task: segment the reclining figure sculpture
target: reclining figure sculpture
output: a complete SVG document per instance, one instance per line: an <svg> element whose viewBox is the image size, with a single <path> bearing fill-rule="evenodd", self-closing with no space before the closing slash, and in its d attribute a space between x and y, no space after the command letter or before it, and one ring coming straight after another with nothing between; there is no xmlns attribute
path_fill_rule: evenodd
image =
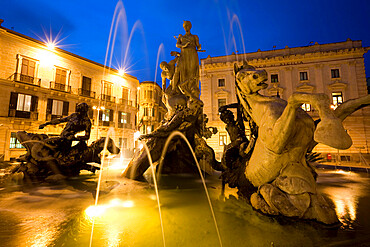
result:
<svg viewBox="0 0 370 247"><path fill-rule="evenodd" d="M370 104L370 95L345 102L334 111L330 109L330 102L328 96L323 94L317 94L295 93L289 97L288 101L275 97L262 96L258 91L267 88L267 74L265 70L258 70L245 63L240 67L235 64L234 68L236 89L238 103L220 107L221 119L226 122L228 132L239 132L239 134L231 133L233 142L226 147L222 161L223 182L239 189L239 195L248 199L254 208L268 215L281 215L306 219L313 219L326 224L334 224L338 222L333 206L327 198L317 192L315 179L317 175L305 158L305 154L313 149L319 142L338 149L348 149L352 144L352 140L343 127L342 122L348 115L361 108ZM315 121L304 111L299 107L304 103L311 104L319 113L319 120ZM243 122L249 122L252 137L248 140L245 136ZM238 108L238 114L237 122L230 116L231 111L226 108Z"/></svg>
<svg viewBox="0 0 370 247"><path fill-rule="evenodd" d="M94 172L97 168L86 163L92 162L99 163L101 162L99 154L103 150L106 138L104 136L87 147L86 141L90 138L91 126L91 122L88 116L88 105L85 103L79 103L76 108L76 112L64 118L55 119L40 125L39 128L42 129L48 125L56 125L62 123L67 123L60 136L54 137L50 137L45 134L28 133L24 131L17 132L16 136L22 145L27 149L27 153L16 159L21 162L18 166L13 169L12 173L22 177L28 178L32 180L43 180L49 177L57 175L60 177L78 176L81 170L88 170ZM118 154L120 150L114 143L110 137L107 144L108 151L114 154ZM85 132L84 136L75 136L81 132ZM78 143L72 146L72 141L77 141Z"/></svg>

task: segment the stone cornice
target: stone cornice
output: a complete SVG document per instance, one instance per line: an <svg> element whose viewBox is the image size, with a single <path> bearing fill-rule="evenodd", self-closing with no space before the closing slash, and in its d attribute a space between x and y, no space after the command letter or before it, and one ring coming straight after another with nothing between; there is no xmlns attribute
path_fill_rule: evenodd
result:
<svg viewBox="0 0 370 247"><path fill-rule="evenodd" d="M271 67L293 65L300 65L300 67L305 66L304 64L309 63L315 62L315 60L320 60L320 62L329 62L333 60L343 60L341 59L352 60L358 58L363 58L363 54L367 52L368 48L361 47L359 48L345 49L332 51L318 52L300 54L288 55L278 55L273 57L257 58L251 58L247 59L248 63L254 66L259 67ZM235 62L241 65L242 61L231 61L226 57L221 57L225 59L217 58L214 59L210 58L206 58L210 61L204 62L203 69L228 69L232 68ZM221 60L228 60L225 62ZM214 62L211 61L214 60Z"/></svg>

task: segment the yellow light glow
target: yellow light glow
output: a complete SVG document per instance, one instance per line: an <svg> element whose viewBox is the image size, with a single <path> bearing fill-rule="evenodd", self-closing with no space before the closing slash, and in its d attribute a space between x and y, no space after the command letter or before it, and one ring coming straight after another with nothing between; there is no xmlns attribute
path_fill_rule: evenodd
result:
<svg viewBox="0 0 370 247"><path fill-rule="evenodd" d="M91 218L96 217L98 217L102 215L106 210L106 206L92 206L88 207L85 211L85 214L89 217Z"/></svg>
<svg viewBox="0 0 370 247"><path fill-rule="evenodd" d="M129 200L128 201L124 201L122 204L122 206L128 208L129 207L133 207L134 206L134 202Z"/></svg>
<svg viewBox="0 0 370 247"><path fill-rule="evenodd" d="M140 131L136 131L134 134L134 141L138 140L141 135Z"/></svg>
<svg viewBox="0 0 370 247"><path fill-rule="evenodd" d="M41 62L39 63L43 66L47 66L50 67L55 65L57 62L57 58L55 54L49 50L44 49L40 49L37 53L36 58Z"/></svg>
<svg viewBox="0 0 370 247"><path fill-rule="evenodd" d="M123 76L125 74L125 70L123 69L119 69L118 72L120 76Z"/></svg>
<svg viewBox="0 0 370 247"><path fill-rule="evenodd" d="M56 46L55 43L51 42L48 42L46 45L49 50L54 50Z"/></svg>
<svg viewBox="0 0 370 247"><path fill-rule="evenodd" d="M100 107L101 110L105 110L105 107L103 106Z"/></svg>

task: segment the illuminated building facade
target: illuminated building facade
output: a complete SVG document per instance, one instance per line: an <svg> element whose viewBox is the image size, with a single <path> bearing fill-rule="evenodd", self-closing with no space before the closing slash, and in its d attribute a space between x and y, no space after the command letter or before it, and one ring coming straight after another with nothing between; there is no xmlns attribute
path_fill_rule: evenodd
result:
<svg viewBox="0 0 370 247"><path fill-rule="evenodd" d="M204 103L204 112L209 118L209 126L216 126L220 132L207 141L214 149L219 159L222 153L224 145L230 141L223 123L219 118L218 108L223 105L237 102L234 85L233 65L237 62L241 64L243 60L247 60L249 64L267 71L269 79L269 87L260 93L269 96L277 96L287 100L290 95L295 92L316 93L325 93L331 98L332 108L347 100L367 95L367 90L364 61L363 55L368 51L370 47L362 47L362 42L349 40L344 42L325 44L316 43L310 46L263 51L217 57L209 57L201 60L201 99ZM364 156L369 161L370 143L370 109L368 107L354 113L344 121L344 126L352 138L353 144L350 149L339 151L321 144L317 145L314 151L322 153L326 159L338 159L339 161L364 162ZM316 120L319 113L307 103L301 107Z"/></svg>
<svg viewBox="0 0 370 247"><path fill-rule="evenodd" d="M132 154L134 147L134 137L137 108L136 96L139 83L138 79L130 75L122 73L112 68L104 68L104 65L95 62L50 45L0 26L0 95L1 99L0 108L0 154L1 160L8 160L23 154L25 150L15 137L15 132L24 130L28 132L56 135L60 134L65 125L51 126L39 130L37 126L52 119L67 116L75 111L75 107L78 103L85 102L91 107L89 115L93 123L90 142L107 135L108 128L113 127L114 131L113 138L116 144L120 146L124 154L128 156Z"/></svg>
<svg viewBox="0 0 370 247"><path fill-rule="evenodd" d="M138 123L138 127L141 134L146 134L150 133L159 126L161 122L164 118L167 111L165 106L162 101L162 89L157 83L149 81L143 81L145 82L140 82L140 86L138 102L139 106L138 119L139 119Z"/></svg>

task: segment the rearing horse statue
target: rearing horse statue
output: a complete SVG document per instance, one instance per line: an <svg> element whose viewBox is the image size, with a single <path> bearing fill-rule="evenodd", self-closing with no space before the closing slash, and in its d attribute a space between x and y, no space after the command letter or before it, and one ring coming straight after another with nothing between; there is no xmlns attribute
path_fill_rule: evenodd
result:
<svg viewBox="0 0 370 247"><path fill-rule="evenodd" d="M237 96L239 102L238 107L245 118L253 121L258 128L258 134L256 140L249 142L254 147L248 147L247 150L253 150L245 164L244 175L254 189L249 199L254 208L270 215L279 215L317 220L326 224L333 224L338 222L334 209L329 200L317 192L316 187L315 174L305 158L305 154L319 142L338 149L348 149L352 144L352 140L343 127L342 122L346 117L356 110L370 104L370 96L345 102L334 111L330 109L330 101L328 96L324 94L317 94L295 93L290 96L288 101L275 97L262 96L258 91L267 88L267 74L265 70L257 70L252 66L245 63L240 67L234 66L236 90ZM319 113L320 121L315 121L299 107L304 103L311 104Z"/></svg>

